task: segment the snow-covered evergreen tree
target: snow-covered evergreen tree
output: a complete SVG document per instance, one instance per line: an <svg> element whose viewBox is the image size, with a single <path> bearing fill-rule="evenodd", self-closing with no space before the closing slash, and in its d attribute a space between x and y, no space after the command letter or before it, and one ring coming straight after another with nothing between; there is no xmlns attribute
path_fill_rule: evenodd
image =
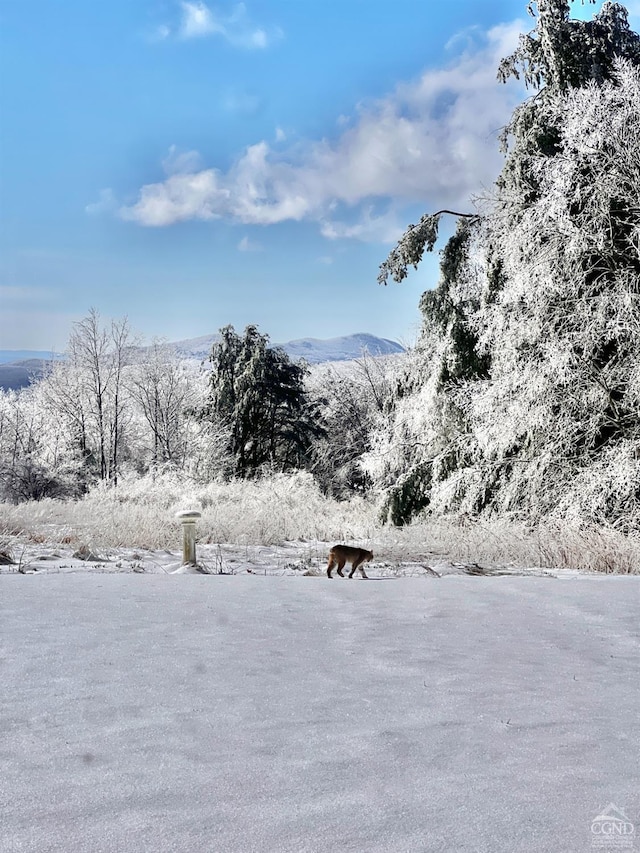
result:
<svg viewBox="0 0 640 853"><path fill-rule="evenodd" d="M309 464L311 439L322 434L324 430L318 410L310 398L305 387L306 366L292 362L283 350L268 346L268 336L259 333L257 327L250 325L240 337L230 325L220 330L220 341L213 345L210 360L212 366L209 398L202 412L202 419L229 428L229 453L234 462L233 474L243 478L252 476L264 468L282 472L305 467Z"/></svg>
<svg viewBox="0 0 640 853"><path fill-rule="evenodd" d="M501 66L501 77L518 72L540 90L516 110L505 133L506 162L493 194L479 214L463 218L443 253L441 282L423 298L424 329L414 359L418 363L400 391L393 418L379 431L368 468L387 492L386 512L394 522L405 522L419 509L516 512L533 518L556 512L597 520L634 519L640 487L640 470L636 458L640 435L637 427L640 336L639 312L640 164L637 141L640 130L640 38L628 28L625 9L609 2L591 22L570 21L567 1L539 0L537 28ZM381 268L381 277L400 279L436 241L439 213L411 228Z"/></svg>

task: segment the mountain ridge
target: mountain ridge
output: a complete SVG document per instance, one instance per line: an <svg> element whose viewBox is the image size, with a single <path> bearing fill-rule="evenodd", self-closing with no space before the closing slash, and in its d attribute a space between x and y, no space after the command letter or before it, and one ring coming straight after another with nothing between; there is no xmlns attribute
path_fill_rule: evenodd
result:
<svg viewBox="0 0 640 853"><path fill-rule="evenodd" d="M374 357L401 353L406 350L401 344L390 339L381 338L365 332L359 332L354 334L326 339L314 338L301 338L282 343L273 343L272 346L282 348L293 361L303 359L310 364L317 364L334 361L347 361L361 357L365 351ZM39 378L46 364L53 359L61 358L60 354L35 350L0 350L0 389L9 390L18 390L29 385L33 379ZM211 334L165 344L170 348L182 359L206 360L215 341L220 339L218 334Z"/></svg>
<svg viewBox="0 0 640 853"><path fill-rule="evenodd" d="M314 338L301 338L282 343L275 342L271 345L282 349L294 360L304 358L309 364L316 364L328 361L337 361L350 360L360 357L364 350L374 356L402 353L406 348L391 339L382 338L363 332L326 339ZM207 359L214 342L220 339L218 334L212 334L167 344L181 357Z"/></svg>

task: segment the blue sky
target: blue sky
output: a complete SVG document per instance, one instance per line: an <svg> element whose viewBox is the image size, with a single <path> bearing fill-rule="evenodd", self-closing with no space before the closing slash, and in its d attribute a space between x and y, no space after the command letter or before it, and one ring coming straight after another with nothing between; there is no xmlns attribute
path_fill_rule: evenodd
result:
<svg viewBox="0 0 640 853"><path fill-rule="evenodd" d="M470 210L469 198L490 185L501 165L496 136L521 94L517 84L502 86L494 79L498 61L533 24L522 0L436 2L427 0L248 0L245 4L191 0L29 0L0 0L0 349L64 349L72 323L94 307L106 318L128 316L132 328L149 340L154 336L175 340L211 333L230 322L240 329L253 321L276 342L309 335L322 338L362 331L411 343L419 325L419 295L437 281L436 258L430 259L402 285L378 286L376 270L407 223L444 205ZM572 4L575 15L590 16L597 7Z"/></svg>

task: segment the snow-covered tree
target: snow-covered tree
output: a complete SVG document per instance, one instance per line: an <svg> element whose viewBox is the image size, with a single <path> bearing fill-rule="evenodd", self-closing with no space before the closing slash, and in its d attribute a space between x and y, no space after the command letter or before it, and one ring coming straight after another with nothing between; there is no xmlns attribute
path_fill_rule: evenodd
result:
<svg viewBox="0 0 640 853"><path fill-rule="evenodd" d="M413 369L399 393L393 418L377 436L369 470L387 491L386 514L402 524L420 509L519 512L532 517L558 511L600 520L633 515L640 490L640 473L636 459L640 333L638 320L640 213L640 161L637 145L640 110L640 38L629 29L624 8L607 2L592 22L570 21L567 1L539 0L537 28L522 38L517 52L501 64L500 77L521 73L539 91L516 110L504 134L506 161L493 193L480 212L460 219L458 229L443 251L441 283L422 298L424 326ZM436 242L439 213L411 227L381 268L381 280L402 278Z"/></svg>
<svg viewBox="0 0 640 853"><path fill-rule="evenodd" d="M151 439L151 464L155 466L169 463L182 468L189 451L187 422L188 412L200 404L197 379L185 364L178 359L174 351L168 346L156 341L138 357L128 373L126 381L127 388L143 417Z"/></svg>
<svg viewBox="0 0 640 853"><path fill-rule="evenodd" d="M312 471L324 492L340 499L349 497L355 492L363 493L370 487L370 477L362 466L362 458L371 448L371 436L376 422L387 410L393 396L393 388L403 357L373 357L366 352L359 358L350 363L319 365L313 371L309 383L311 391L321 407L326 432L312 443Z"/></svg>
<svg viewBox="0 0 640 853"><path fill-rule="evenodd" d="M509 219L492 221L493 260L501 265L503 286L483 307L481 349L491 355L491 381L477 384L467 396L468 418L482 438L485 459L493 468L482 480L502 485L494 499L499 509L527 508L533 514L582 506L585 515L601 519L635 511L640 474L635 456L640 443L638 420L640 397L640 157L636 143L640 132L640 71L623 60L615 65L612 79L560 93L549 99L548 112L561 128L557 156L532 159L529 166L539 187L536 199L518 212L518 228L508 227ZM607 489L613 468L620 479L620 464L626 470L622 481Z"/></svg>
<svg viewBox="0 0 640 853"><path fill-rule="evenodd" d="M200 366L180 359L171 346L156 341L149 347L139 350L134 361L127 370L125 385L132 399L136 441L135 460L137 469L144 472L170 468L185 472L197 481L211 481L231 468L231 460L228 452L229 432L227 425L219 420L202 419L199 415L208 397L209 376Z"/></svg>
<svg viewBox="0 0 640 853"><path fill-rule="evenodd" d="M234 474L240 477L252 476L265 466L276 471L287 471L308 466L311 440L324 432L317 408L310 399L305 387L306 366L292 362L282 349L268 347L268 335L260 334L255 326L249 325L241 337L230 325L220 330L220 341L213 345L210 360L212 366L209 399L202 412L202 419L228 425L230 438L229 451L234 461Z"/></svg>
<svg viewBox="0 0 640 853"><path fill-rule="evenodd" d="M38 385L19 391L0 392L0 500L17 502L46 497L75 497L81 490L81 461L68 440L67 436L47 409L45 400Z"/></svg>
<svg viewBox="0 0 640 853"><path fill-rule="evenodd" d="M42 383L44 398L61 427L70 430L84 459L88 475L116 483L120 465L125 455L126 435L130 416L129 397L124 390L124 372L132 350L133 340L126 318L103 327L98 312L92 309L86 317L75 323L69 340L66 360L54 364Z"/></svg>

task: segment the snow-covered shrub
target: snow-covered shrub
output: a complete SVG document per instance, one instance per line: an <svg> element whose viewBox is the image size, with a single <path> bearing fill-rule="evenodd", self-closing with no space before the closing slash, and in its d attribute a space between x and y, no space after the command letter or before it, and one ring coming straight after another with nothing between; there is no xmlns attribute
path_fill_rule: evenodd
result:
<svg viewBox="0 0 640 853"><path fill-rule="evenodd" d="M41 500L12 505L0 505L0 552L11 554L17 563L23 546L35 543L103 553L111 548L163 549L180 552L182 535L175 513L181 509L199 509L203 514L196 527L199 543L264 546L294 542L302 549L316 549L316 543L361 543L373 548L377 560L396 566L407 560L432 565L449 560L491 566L563 568L622 573L640 573L640 540L637 535L576 521L548 520L534 527L514 519L459 516L422 516L400 528L379 523L375 506L358 497L339 502L322 495L309 475L280 475L267 479L203 485L182 476L170 473L154 478L128 478L118 490L97 487L80 501Z"/></svg>
<svg viewBox="0 0 640 853"><path fill-rule="evenodd" d="M124 546L154 548L176 548L180 537L176 513L184 509L197 509L203 514L197 525L199 540L208 543L259 544L267 545L299 540L350 541L371 538L375 525L375 509L360 496L340 503L323 495L313 477L307 473L283 474L247 481L201 483L176 470L153 476L121 477L117 490L100 483L78 501L68 502L49 500L2 507L2 528L13 533L23 532L32 538L55 538L58 530L69 541L87 543L96 548Z"/></svg>
<svg viewBox="0 0 640 853"><path fill-rule="evenodd" d="M565 520L549 520L533 527L516 519L472 517L461 514L457 516L421 516L400 528L385 526L377 533L375 549L377 557L397 562L422 560L428 565L437 565L438 560L450 560L490 567L562 569L623 574L640 574L640 537L636 534L629 534L606 527Z"/></svg>

